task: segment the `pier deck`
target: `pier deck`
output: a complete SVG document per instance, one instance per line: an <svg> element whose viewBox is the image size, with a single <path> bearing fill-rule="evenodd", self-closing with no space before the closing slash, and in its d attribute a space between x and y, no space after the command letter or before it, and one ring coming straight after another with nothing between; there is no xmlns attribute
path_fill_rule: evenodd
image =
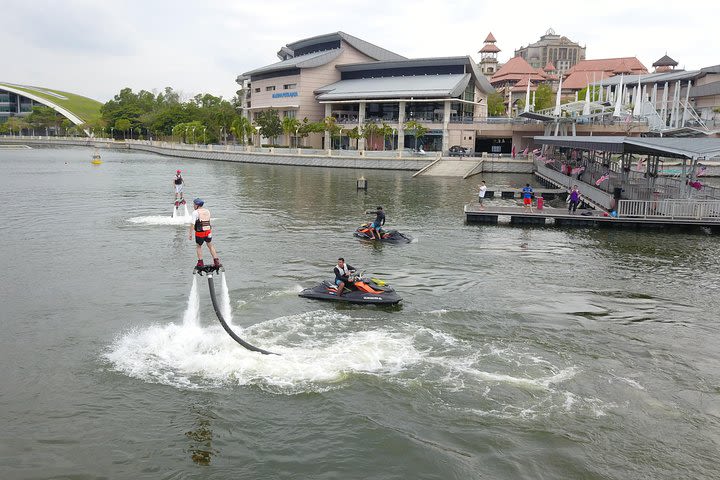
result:
<svg viewBox="0 0 720 480"><path fill-rule="evenodd" d="M574 214L568 214L567 210L548 207L539 210L533 206L533 213L519 206L488 206L482 211L477 203L473 203L464 205L464 211L467 223L482 223L487 224L508 223L514 225L595 227L651 229L679 227L708 227L720 232L720 219L655 217L651 218L626 217L622 218L608 216L602 211L587 209L579 210ZM581 215L586 212L590 212L590 215Z"/></svg>

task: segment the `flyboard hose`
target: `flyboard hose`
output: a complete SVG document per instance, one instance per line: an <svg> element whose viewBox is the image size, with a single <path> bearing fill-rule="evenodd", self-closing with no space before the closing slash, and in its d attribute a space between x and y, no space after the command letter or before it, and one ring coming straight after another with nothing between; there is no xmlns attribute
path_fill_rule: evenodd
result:
<svg viewBox="0 0 720 480"><path fill-rule="evenodd" d="M207 275L209 290L213 307L220 323L229 336L246 349L264 354L265 355L280 355L275 353L265 350L248 343L238 336L229 326L226 322L221 312L219 304L217 300L216 295L212 270L208 269L204 271ZM202 275L202 271L198 273ZM216 271L218 269L212 269Z"/></svg>

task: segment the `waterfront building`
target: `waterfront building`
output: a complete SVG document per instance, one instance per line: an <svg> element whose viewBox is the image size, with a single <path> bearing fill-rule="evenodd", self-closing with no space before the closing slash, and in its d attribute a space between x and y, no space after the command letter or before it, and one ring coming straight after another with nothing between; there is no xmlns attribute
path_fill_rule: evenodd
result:
<svg viewBox="0 0 720 480"><path fill-rule="evenodd" d="M625 103L634 105L638 103L643 107L635 112L647 118L649 129L665 135L717 135L720 128L720 64L690 71L670 69L664 72L639 75L617 75L596 83L606 89L615 99L618 94L622 94L626 99ZM623 93L618 93L622 82Z"/></svg>
<svg viewBox="0 0 720 480"><path fill-rule="evenodd" d="M51 108L76 125L84 125L100 117L101 103L79 95L47 88L0 82L0 123L4 123L12 116L26 117L30 114L35 106L45 106Z"/></svg>
<svg viewBox="0 0 720 480"><path fill-rule="evenodd" d="M516 56L507 62L494 74L490 80L492 86L504 97L508 113L512 114L515 110L514 106L519 99L525 99L528 83L531 85L531 92L536 91L537 87L540 83L547 83L553 85L557 80L557 76L548 74L543 68L535 68L528 64L521 56ZM553 69L552 64L547 64Z"/></svg>
<svg viewBox="0 0 720 480"><path fill-rule="evenodd" d="M514 55L522 57L526 61L534 68L542 68L549 63L555 64L559 73L564 73L579 62L585 59L586 47L583 47L564 36L556 34L551 27L538 41L525 47L521 47L515 51Z"/></svg>
<svg viewBox="0 0 720 480"><path fill-rule="evenodd" d="M329 131L306 139L306 145L318 148L330 148L336 141L341 148L352 148L350 137L342 133L364 128L367 123L385 124L392 129L392 135L369 139L358 138L356 147L360 150L401 149L415 145L412 132L406 132L405 125L412 119L429 130L422 138L425 151L447 151L451 145L466 145L474 149L473 117L487 117L487 95L494 90L470 56L410 59L342 32L336 32L287 44L278 53L280 62L246 72L237 78L247 91L244 111L253 121L259 112L270 109L279 110L280 116L317 121L333 116L342 129L337 138L331 138ZM283 138L288 145L293 138Z"/></svg>

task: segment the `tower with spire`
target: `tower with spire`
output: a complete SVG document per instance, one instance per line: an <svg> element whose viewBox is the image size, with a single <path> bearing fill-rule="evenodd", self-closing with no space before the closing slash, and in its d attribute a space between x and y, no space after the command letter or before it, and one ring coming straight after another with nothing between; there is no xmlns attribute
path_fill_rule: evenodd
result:
<svg viewBox="0 0 720 480"><path fill-rule="evenodd" d="M481 58L479 65L482 73L489 79L497 72L499 66L497 55L501 50L495 45L496 40L492 33L490 32L484 41L484 45L479 52L481 54Z"/></svg>

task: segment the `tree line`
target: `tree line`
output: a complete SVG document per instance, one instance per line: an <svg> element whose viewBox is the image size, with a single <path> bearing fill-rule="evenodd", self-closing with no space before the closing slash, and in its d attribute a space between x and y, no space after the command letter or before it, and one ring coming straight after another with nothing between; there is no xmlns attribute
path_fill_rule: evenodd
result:
<svg viewBox="0 0 720 480"><path fill-rule="evenodd" d="M199 94L186 101L182 101L181 94L167 86L163 91L157 94L144 90L135 93L129 88L124 88L109 101L102 105L99 118L82 125L75 125L69 120L49 107L35 105L27 117L12 116L0 126L0 133L15 133L69 135L85 135L86 132L94 136L118 139L157 139L177 141L188 143L226 143L253 144L256 135L269 140L271 146L304 147L308 136L328 132L333 139L346 136L356 141L362 138L367 139L370 149L397 132L389 124L369 121L363 125L347 129L331 116L315 122L286 116L282 119L276 109L270 109L259 112L253 122L242 115L240 94L229 101L210 94ZM413 136L417 147L419 139L427 133L428 129L417 121L409 121L404 124L405 130ZM278 145L277 140L282 133L287 136L286 145Z"/></svg>

